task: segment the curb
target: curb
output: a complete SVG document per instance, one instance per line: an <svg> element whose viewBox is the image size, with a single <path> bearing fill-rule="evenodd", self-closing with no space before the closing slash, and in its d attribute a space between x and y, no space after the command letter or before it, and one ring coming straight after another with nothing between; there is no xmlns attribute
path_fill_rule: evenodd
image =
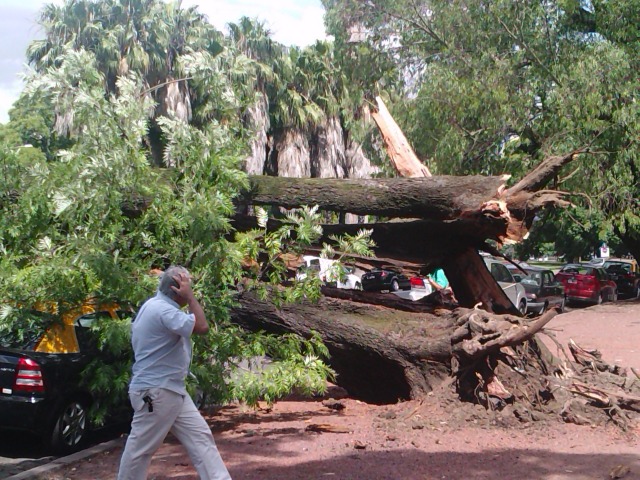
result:
<svg viewBox="0 0 640 480"><path fill-rule="evenodd" d="M42 474L58 469L87 458L94 456L107 450L121 446L125 440L124 438L119 438L105 442L75 453L68 456L56 459L46 464L38 466L15 475L6 478L3 480L34 480L39 479Z"/></svg>

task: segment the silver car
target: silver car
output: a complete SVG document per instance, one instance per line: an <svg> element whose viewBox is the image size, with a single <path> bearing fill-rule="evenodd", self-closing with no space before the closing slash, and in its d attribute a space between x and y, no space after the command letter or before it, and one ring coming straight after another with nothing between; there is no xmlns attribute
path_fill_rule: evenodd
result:
<svg viewBox="0 0 640 480"><path fill-rule="evenodd" d="M484 257L484 261L489 271L499 285L513 304L521 314L525 315L527 310L527 300L525 288L515 280L512 274L504 263L497 259L490 257Z"/></svg>

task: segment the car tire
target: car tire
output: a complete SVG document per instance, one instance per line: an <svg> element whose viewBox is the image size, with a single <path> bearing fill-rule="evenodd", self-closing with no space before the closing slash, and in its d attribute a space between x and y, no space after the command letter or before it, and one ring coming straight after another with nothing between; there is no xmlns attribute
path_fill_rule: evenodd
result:
<svg viewBox="0 0 640 480"><path fill-rule="evenodd" d="M76 451L80 449L86 437L88 427L87 408L85 403L79 399L75 399L70 401L65 402L63 406L58 412L55 417L52 431L49 439L51 450L56 453L65 455Z"/></svg>
<svg viewBox="0 0 640 480"><path fill-rule="evenodd" d="M559 309L559 313L563 313L565 311L565 307L567 302L566 303L566 298L563 298L563 299L558 308Z"/></svg>
<svg viewBox="0 0 640 480"><path fill-rule="evenodd" d="M395 292L399 290L399 284L397 280L398 279L393 279L391 283L390 290L390 291Z"/></svg>
<svg viewBox="0 0 640 480"><path fill-rule="evenodd" d="M635 289L634 296L636 299L640 299L640 283L638 284L637 284Z"/></svg>
<svg viewBox="0 0 640 480"><path fill-rule="evenodd" d="M541 308L539 312L539 315L541 315L545 313L547 311L548 307L548 303L545 302Z"/></svg>
<svg viewBox="0 0 640 480"><path fill-rule="evenodd" d="M518 310L523 316L526 315L526 311L527 307L526 302L525 300L521 300L519 304L519 306Z"/></svg>

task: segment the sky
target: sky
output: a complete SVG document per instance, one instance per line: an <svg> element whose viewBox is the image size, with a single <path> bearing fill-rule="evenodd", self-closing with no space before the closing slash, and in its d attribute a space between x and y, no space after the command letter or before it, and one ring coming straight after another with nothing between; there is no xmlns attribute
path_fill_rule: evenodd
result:
<svg viewBox="0 0 640 480"><path fill-rule="evenodd" d="M314 43L316 39L325 38L323 19L324 10L320 0L182 0L183 7L196 5L218 29L226 32L226 23L237 21L242 16L246 16L264 21L273 34L275 40L286 45L295 45L304 46ZM62 0L0 0L0 123L6 123L8 119L8 111L22 89L21 73L25 71L26 49L30 42L42 35L37 24L38 13L45 3L63 4Z"/></svg>

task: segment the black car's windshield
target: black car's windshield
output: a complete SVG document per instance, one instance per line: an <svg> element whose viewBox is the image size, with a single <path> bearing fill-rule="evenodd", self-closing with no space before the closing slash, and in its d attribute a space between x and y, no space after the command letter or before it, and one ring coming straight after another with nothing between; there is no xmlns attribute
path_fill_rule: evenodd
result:
<svg viewBox="0 0 640 480"><path fill-rule="evenodd" d="M0 345L1 347L32 351L49 326L56 320L54 316L38 311L9 307L5 307L0 314Z"/></svg>
<svg viewBox="0 0 640 480"><path fill-rule="evenodd" d="M522 283L539 286L542 282L542 277L541 272L535 271L529 271L527 276L523 278Z"/></svg>

